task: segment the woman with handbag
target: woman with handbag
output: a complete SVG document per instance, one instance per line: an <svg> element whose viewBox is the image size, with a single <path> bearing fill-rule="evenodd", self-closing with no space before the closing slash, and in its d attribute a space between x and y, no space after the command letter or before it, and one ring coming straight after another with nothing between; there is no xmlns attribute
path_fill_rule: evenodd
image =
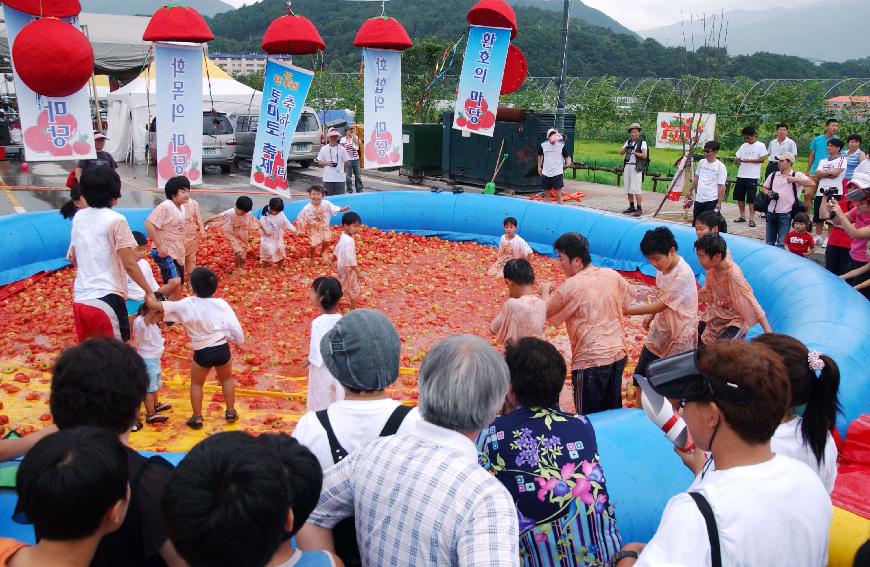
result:
<svg viewBox="0 0 870 567"><path fill-rule="evenodd" d="M809 189L815 187L815 182L803 173L793 171L795 156L790 152L785 152L775 157L780 170L767 177L761 189L762 193L757 196L756 209L767 211L766 224L766 243L783 249L785 237L790 230L792 217L799 212L806 212L806 207L799 198L798 186Z"/></svg>

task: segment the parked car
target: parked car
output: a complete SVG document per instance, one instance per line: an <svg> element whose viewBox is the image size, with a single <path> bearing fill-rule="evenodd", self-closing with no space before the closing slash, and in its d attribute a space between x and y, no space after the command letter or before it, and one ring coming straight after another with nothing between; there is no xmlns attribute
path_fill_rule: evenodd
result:
<svg viewBox="0 0 870 567"><path fill-rule="evenodd" d="M233 126L227 114L220 112L203 111L203 137L202 141L203 161L202 166L219 166L222 174L229 174L234 163L236 152L236 141ZM156 147L156 117L151 122L149 130L149 138L146 152L150 152L151 163L156 163L156 153L149 150Z"/></svg>
<svg viewBox="0 0 870 567"><path fill-rule="evenodd" d="M303 168L310 167L316 158L324 142L321 124L314 109L308 107L304 107L291 143L291 150L287 158L287 162L296 162ZM235 116L236 161L245 160L251 160L253 156L259 116L255 114L241 114Z"/></svg>

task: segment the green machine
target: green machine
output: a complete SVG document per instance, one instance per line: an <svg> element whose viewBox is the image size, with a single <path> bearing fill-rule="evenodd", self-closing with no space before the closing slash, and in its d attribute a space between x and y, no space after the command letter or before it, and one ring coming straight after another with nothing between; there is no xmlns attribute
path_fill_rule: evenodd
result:
<svg viewBox="0 0 870 567"><path fill-rule="evenodd" d="M403 159L404 163L399 174L407 176L410 183L415 184L420 184L426 176L441 176L442 156L443 127L441 123L419 123L415 124L402 124L402 138L404 155Z"/></svg>

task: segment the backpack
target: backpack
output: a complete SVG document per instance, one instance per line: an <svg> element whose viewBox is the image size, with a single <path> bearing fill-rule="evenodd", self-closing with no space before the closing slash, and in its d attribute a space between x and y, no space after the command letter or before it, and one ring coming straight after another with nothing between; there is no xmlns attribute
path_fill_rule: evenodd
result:
<svg viewBox="0 0 870 567"><path fill-rule="evenodd" d="M354 516L338 522L333 529L336 554L342 561L346 567L358 567L362 565L357 542ZM338 463L349 455L347 451L341 446L336 437L328 418L327 410L320 410L314 414L325 429L334 463ZM402 422L412 408L404 405L398 405L391 414L378 437L384 437L396 434Z"/></svg>

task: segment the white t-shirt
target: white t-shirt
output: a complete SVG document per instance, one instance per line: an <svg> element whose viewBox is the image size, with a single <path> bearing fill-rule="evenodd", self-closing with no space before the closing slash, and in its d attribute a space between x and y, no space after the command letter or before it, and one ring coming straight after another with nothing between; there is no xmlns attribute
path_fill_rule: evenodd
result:
<svg viewBox="0 0 870 567"><path fill-rule="evenodd" d="M348 267L357 266L355 242L353 238L344 232L343 231L334 250L334 255L337 260L337 268L340 270Z"/></svg>
<svg viewBox="0 0 870 567"><path fill-rule="evenodd" d="M149 285L151 291L157 291L159 286L154 276L148 261L143 258L136 261L146 281ZM127 277L127 298L133 300L142 301L145 297L145 291L128 276Z"/></svg>
<svg viewBox="0 0 870 567"><path fill-rule="evenodd" d="M78 302L97 299L113 293L126 299L127 289L126 272L117 251L124 248L135 248L137 244L124 216L107 208L97 208L89 207L79 210L72 220L71 243L70 250L75 256L77 270L74 285L74 301Z"/></svg>
<svg viewBox="0 0 870 567"><path fill-rule="evenodd" d="M323 314L314 319L311 325L311 337L308 360L313 366L320 367L324 365L320 350L320 343L324 335L331 330L342 316L339 312L335 314Z"/></svg>
<svg viewBox="0 0 870 567"><path fill-rule="evenodd" d="M223 344L229 341L241 345L244 341L244 334L241 326L233 310L225 300L218 298L203 298L191 296L178 301L167 301L163 303L165 321L181 323L189 336L194 350L198 350Z"/></svg>
<svg viewBox="0 0 870 567"><path fill-rule="evenodd" d="M768 149L762 142L757 141L752 144L743 143L734 156L741 159L756 159L768 155ZM739 164L737 176L739 178L753 179L757 180L761 173L761 163L741 163Z"/></svg>
<svg viewBox="0 0 870 567"><path fill-rule="evenodd" d="M870 159L867 159L860 162L853 172L853 178L855 173L859 173L870 174Z"/></svg>
<svg viewBox="0 0 870 567"><path fill-rule="evenodd" d="M507 239L506 235L502 235L499 244L499 249L509 246L512 252L511 257L516 259L521 258L527 258L533 251L526 241L516 233L511 240Z"/></svg>
<svg viewBox="0 0 870 567"><path fill-rule="evenodd" d="M323 162L335 162L338 164L334 167L328 165L323 168L323 182L345 182L346 175L344 164L351 159L347 151L343 146L339 144L334 147L327 144L322 147L318 153L317 160Z"/></svg>
<svg viewBox="0 0 870 567"><path fill-rule="evenodd" d="M366 442L377 437L383 429L390 416L401 403L392 399L372 400L344 400L333 402L327 409L330 424L340 445L350 454ZM300 419L292 436L309 449L317 457L324 471L333 466L334 462L332 457L326 432L314 413L310 411ZM418 411L415 407L403 420L398 432L406 431L421 419Z"/></svg>
<svg viewBox="0 0 870 567"><path fill-rule="evenodd" d="M791 152L796 156L798 155L797 146L794 140L786 136L786 139L781 143L775 138L769 142L768 149L768 153L771 161L776 161L776 156L781 155L785 152Z"/></svg>
<svg viewBox="0 0 870 567"><path fill-rule="evenodd" d="M820 161L816 171L819 172L825 172L841 168L843 171L836 177L826 177L820 178L817 187L816 196L822 196L824 188L837 188L837 195L842 195L842 181L844 178L847 165L847 156L839 155L833 159L825 158Z"/></svg>
<svg viewBox="0 0 870 567"><path fill-rule="evenodd" d="M549 141L544 141L540 147L539 154L543 155L542 170L542 175L546 177L555 177L563 174L565 166L565 159L568 155L564 142L559 141L554 144L549 143Z"/></svg>
<svg viewBox="0 0 870 567"><path fill-rule="evenodd" d="M647 141L643 140L639 140L640 143L639 148L637 142L635 144L635 151L642 152L648 149ZM632 151L628 158L628 164L636 164L636 157ZM628 148L628 143L630 142L626 141L622 148Z"/></svg>
<svg viewBox="0 0 870 567"><path fill-rule="evenodd" d="M155 359L159 360L162 356L164 351L164 339L158 325L145 323L144 317L135 317L133 324L133 336L136 346L137 353L144 359Z"/></svg>
<svg viewBox="0 0 870 567"><path fill-rule="evenodd" d="M832 514L831 501L817 475L804 464L785 456L775 455L773 459L761 464L711 471L695 480L689 490L701 493L709 502L717 522L723 565L747 567L819 567L827 564L829 531ZM705 522L696 504L686 492L669 499L657 530L640 555L636 567L700 567L712 565L710 545Z"/></svg>
<svg viewBox="0 0 870 567"><path fill-rule="evenodd" d="M696 171L698 181L695 198L696 202L706 202L719 200L719 185L724 185L727 180L727 170L724 164L717 159L711 163L706 159L702 159L699 164Z"/></svg>
<svg viewBox="0 0 870 567"><path fill-rule="evenodd" d="M801 432L802 417L795 418L778 426L771 440L771 450L777 454L787 456L807 464L812 470L816 472L829 494L833 491L837 472L837 449L832 435L828 433L824 450L824 459L820 465L810 447L805 444Z"/></svg>

